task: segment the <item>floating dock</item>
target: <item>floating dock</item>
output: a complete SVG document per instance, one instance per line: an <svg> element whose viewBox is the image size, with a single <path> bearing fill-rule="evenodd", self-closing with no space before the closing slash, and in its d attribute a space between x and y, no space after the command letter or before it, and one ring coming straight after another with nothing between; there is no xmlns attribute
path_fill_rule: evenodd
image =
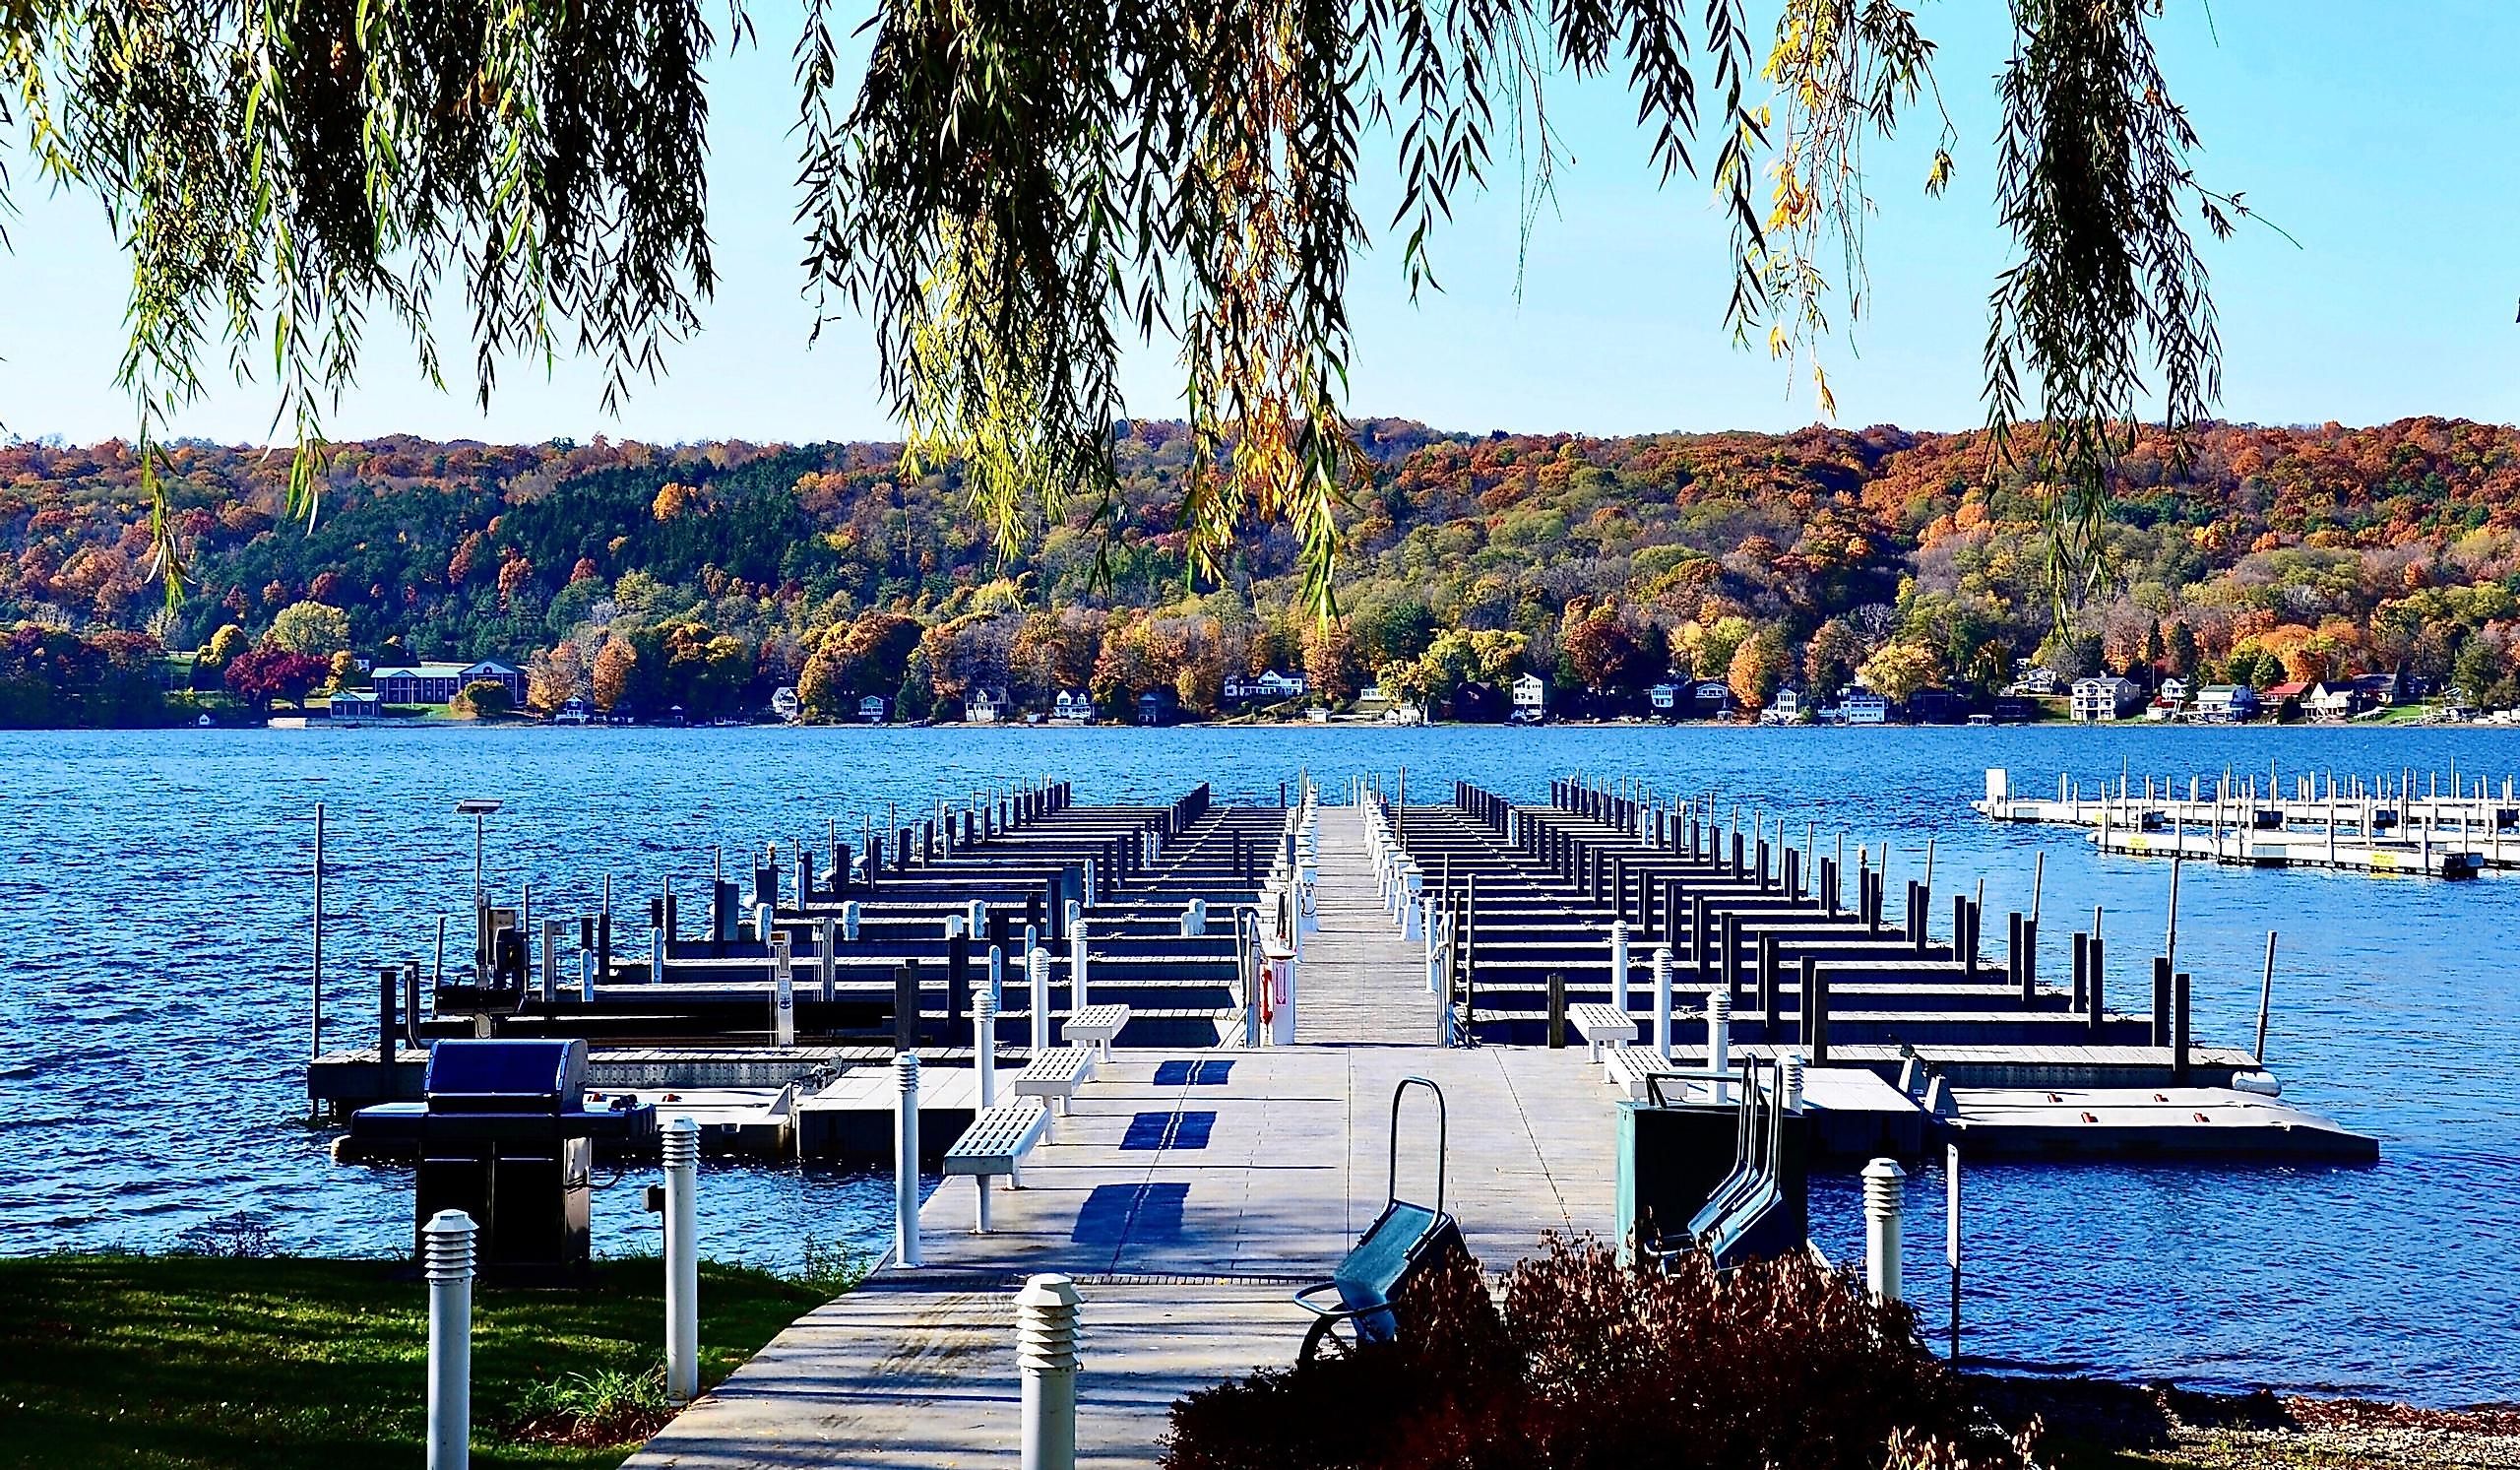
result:
<svg viewBox="0 0 2520 1470"><path fill-rule="evenodd" d="M2054 824L2088 829L2090 839L2102 852L2137 856L2182 857L2236 865L2323 867L2381 875L2414 875L2455 879L2475 877L2488 867L2520 867L2520 809L2507 780L2497 799L2480 778L2472 790L2418 795L2411 774L2395 781L2327 778L2298 777L2293 796L2277 796L2272 774L2262 792L2255 776L2188 779L2186 796L2176 796L2173 782L2147 777L2139 794L2127 775L2091 793L2061 774L2055 799L2016 795L2007 770L1989 768L1985 796L1970 804L1977 813L1997 821Z"/></svg>

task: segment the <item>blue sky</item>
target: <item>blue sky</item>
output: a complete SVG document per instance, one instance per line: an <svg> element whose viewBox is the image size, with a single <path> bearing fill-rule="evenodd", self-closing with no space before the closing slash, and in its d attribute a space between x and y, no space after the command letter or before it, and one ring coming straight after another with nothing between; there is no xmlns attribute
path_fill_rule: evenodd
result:
<svg viewBox="0 0 2520 1470"><path fill-rule="evenodd" d="M2507 69L2520 50L2520 5L2429 1L2409 6L2174 0L2160 33L2170 79L2205 136L2207 181L2245 196L2300 243L2256 226L2209 249L2226 347L2225 417L2265 422L2373 422L2423 413L2509 421L2520 417L2520 97ZM1757 352L1735 350L1719 325L1726 282L1722 219L1699 182L1655 187L1623 90L1560 83L1551 102L1574 159L1532 241L1523 291L1514 291L1518 236L1512 184L1464 210L1435 247L1447 292L1409 302L1392 240L1358 260L1351 304L1360 332L1351 410L1466 430L1618 432L1799 427L1817 416L1807 384ZM579 364L511 366L486 415L464 388L442 395L420 383L396 338L376 339L360 386L329 418L336 437L410 432L438 437L812 440L889 436L865 328L844 323L809 350L791 224L788 7L759 3L764 48L721 60L713 73L713 231L723 283L699 336L613 419L599 412L597 376ZM1985 293L2006 253L1991 211L1992 79L2008 43L2003 7L1992 0L1921 0L1920 22L1942 45L1938 71L1960 135L1958 179L1941 201L1921 195L1928 127L1870 151L1872 312L1854 342L1829 347L1840 424L1954 428L1977 423ZM93 202L31 195L23 165L0 335L0 422L13 434L91 440L129 432L131 406L112 386L128 270ZM222 387L176 424L179 431L237 442L265 438L272 409L266 387ZM1123 379L1132 412L1151 417L1178 413L1178 386L1167 345L1132 353ZM1389 218L1390 178L1378 174L1367 195L1372 224Z"/></svg>

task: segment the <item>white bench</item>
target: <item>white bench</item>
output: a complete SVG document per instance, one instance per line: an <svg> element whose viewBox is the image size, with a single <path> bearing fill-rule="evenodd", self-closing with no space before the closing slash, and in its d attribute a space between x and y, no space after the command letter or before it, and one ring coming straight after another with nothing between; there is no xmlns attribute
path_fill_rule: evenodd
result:
<svg viewBox="0 0 2520 1470"><path fill-rule="evenodd" d="M1101 1003L1089 1005L1070 1014L1063 1022L1063 1039L1070 1046L1085 1043L1093 1045L1102 1059L1107 1060L1112 1044L1131 1019L1131 1007L1121 1003Z"/></svg>
<svg viewBox="0 0 2520 1470"><path fill-rule="evenodd" d="M1645 1101L1651 1096L1647 1078L1657 1075L1668 1076L1679 1070L1676 1063L1665 1060L1653 1048L1632 1045L1607 1051L1605 1061L1605 1080L1631 1100Z"/></svg>
<svg viewBox="0 0 2520 1470"><path fill-rule="evenodd" d="M1086 1046L1069 1046L1046 1051L1034 1057L1012 1078L1012 1092L1017 1097L1055 1101L1054 1114L1064 1115L1077 1090L1095 1071L1094 1052ZM1045 1128L1044 1139L1050 1137L1050 1130Z"/></svg>
<svg viewBox="0 0 2520 1470"><path fill-rule="evenodd" d="M1604 1047L1624 1048L1633 1044L1636 1037L1636 1020L1629 1012L1608 1003L1579 1003L1569 1006L1567 1013L1569 1022L1590 1047L1592 1060L1601 1061Z"/></svg>
<svg viewBox="0 0 2520 1470"><path fill-rule="evenodd" d="M971 1175L976 1183L976 1232L988 1231L988 1178L999 1174L1009 1178L1010 1187L1020 1188L1021 1158L1046 1135L1049 1116L1046 1106L1037 1099L1020 1097L996 1104L979 1114L944 1155L943 1175Z"/></svg>

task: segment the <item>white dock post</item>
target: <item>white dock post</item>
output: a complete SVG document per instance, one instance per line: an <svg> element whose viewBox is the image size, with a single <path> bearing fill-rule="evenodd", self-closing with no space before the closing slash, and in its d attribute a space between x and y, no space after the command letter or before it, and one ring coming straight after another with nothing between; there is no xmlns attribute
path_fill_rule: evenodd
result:
<svg viewBox="0 0 2520 1470"><path fill-rule="evenodd" d="M1089 948L1087 921L1077 918L1071 926L1071 1014L1084 1009L1088 1004L1088 984Z"/></svg>
<svg viewBox="0 0 2520 1470"><path fill-rule="evenodd" d="M1670 1060L1672 1052L1671 1021L1671 952L1668 944L1655 948L1652 960L1654 999L1654 1047L1659 1056L1667 1062Z"/></svg>
<svg viewBox="0 0 2520 1470"><path fill-rule="evenodd" d="M847 941L854 943L860 939L861 905L858 900L850 900L844 905L842 917L842 934Z"/></svg>
<svg viewBox="0 0 2520 1470"><path fill-rule="evenodd" d="M696 1233L696 1186L700 1139L695 1121L687 1116L668 1120L661 1134L664 1182L664 1231L666 1397L670 1403L689 1403L699 1393L698 1307L698 1250Z"/></svg>
<svg viewBox="0 0 2520 1470"><path fill-rule="evenodd" d="M1036 1058L1049 1049L1048 984L1049 958L1047 950L1037 945L1026 955L1030 996L1031 1052Z"/></svg>
<svg viewBox="0 0 2520 1470"><path fill-rule="evenodd" d="M662 984L664 978L666 943L664 927L661 925L652 930L652 950L649 971L649 979L652 984Z"/></svg>
<svg viewBox="0 0 2520 1470"><path fill-rule="evenodd" d="M794 1047L794 995L790 944L788 936L782 933L774 936L770 944L771 965L774 975L774 1042L777 1047L785 1049Z"/></svg>
<svg viewBox="0 0 2520 1470"><path fill-rule="evenodd" d="M982 981L973 987L972 1011L975 1034L974 1054L978 1112L986 1112L996 1101L996 1085L994 1048L998 1005L992 987ZM986 1174L976 1174L975 1234L986 1234L990 1226L989 1182Z"/></svg>
<svg viewBox="0 0 2520 1470"><path fill-rule="evenodd" d="M1017 1353L1022 1381L1022 1470L1074 1470L1076 1463L1076 1384L1078 1366L1077 1343L1081 1297L1071 1278L1063 1275L1043 1274L1032 1276L1017 1297Z"/></svg>
<svg viewBox="0 0 2520 1470"><path fill-rule="evenodd" d="M1629 931L1625 920L1613 920L1609 933L1611 1005L1622 1012L1627 1010L1629 1002Z"/></svg>
<svg viewBox="0 0 2520 1470"><path fill-rule="evenodd" d="M1905 1174L1893 1159L1875 1157L1862 1171L1866 1234L1866 1284L1871 1295L1879 1302L1892 1305L1901 1301L1902 1245L1901 1230Z"/></svg>
<svg viewBox="0 0 2520 1470"><path fill-rule="evenodd" d="M466 1212L451 1209L435 1214L422 1229L423 1267L429 1284L426 1407L427 1429L425 1463L427 1470L467 1470L469 1463L471 1338L475 1224Z"/></svg>
<svg viewBox="0 0 2520 1470"><path fill-rule="evenodd" d="M899 1091L897 1116L895 1261L900 1265L912 1268L922 1264L919 1226L919 1062L915 1053L905 1051L896 1055L895 1066Z"/></svg>
<svg viewBox="0 0 2520 1470"><path fill-rule="evenodd" d="M1780 1065L1783 1104L1787 1111L1798 1114L1803 1109L1804 1061L1798 1050L1784 1053Z"/></svg>
<svg viewBox="0 0 2520 1470"><path fill-rule="evenodd" d="M1732 1002L1729 986L1709 991L1706 1013L1706 1030L1709 1069L1721 1072L1730 1069L1729 1047ZM1728 1083L1717 1081L1714 1085L1714 1099L1720 1105L1729 1099Z"/></svg>
<svg viewBox="0 0 2520 1470"><path fill-rule="evenodd" d="M1193 897L1186 903L1181 921L1180 931L1183 936L1203 936L1206 928L1206 901L1202 898Z"/></svg>

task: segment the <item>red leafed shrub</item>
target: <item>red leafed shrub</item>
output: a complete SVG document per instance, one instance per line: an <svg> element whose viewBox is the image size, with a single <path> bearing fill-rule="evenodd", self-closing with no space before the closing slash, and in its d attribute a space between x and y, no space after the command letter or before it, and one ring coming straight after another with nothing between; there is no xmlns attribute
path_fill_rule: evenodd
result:
<svg viewBox="0 0 2520 1470"><path fill-rule="evenodd" d="M1858 1281L1798 1254L1719 1275L1700 1257L1664 1274L1626 1269L1600 1244L1550 1239L1545 1253L1511 1270L1498 1305L1474 1261L1423 1274L1401 1301L1402 1339L1301 1367L1267 1371L1191 1395L1174 1407L1165 1463L1169 1470L1877 1470L1894 1461L1963 1470L2016 1470L2023 1450L1981 1428L1959 1381L1922 1346L1908 1309L1871 1302Z"/></svg>

